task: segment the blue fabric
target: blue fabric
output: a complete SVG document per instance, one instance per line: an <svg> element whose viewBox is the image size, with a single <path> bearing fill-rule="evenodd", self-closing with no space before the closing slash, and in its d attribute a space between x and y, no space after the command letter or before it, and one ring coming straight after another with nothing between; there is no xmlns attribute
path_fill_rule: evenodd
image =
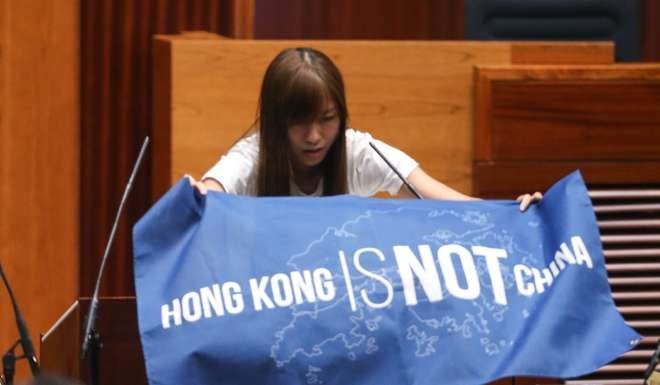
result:
<svg viewBox="0 0 660 385"><path fill-rule="evenodd" d="M134 227L135 274L140 332L150 384L465 384L479 384L510 375L576 377L593 371L635 346L641 337L625 324L612 301L597 224L580 172L572 173L552 187L541 202L521 213L514 201L484 201L466 202L372 199L347 196L320 198L252 198L212 192L201 197L182 179Z"/></svg>

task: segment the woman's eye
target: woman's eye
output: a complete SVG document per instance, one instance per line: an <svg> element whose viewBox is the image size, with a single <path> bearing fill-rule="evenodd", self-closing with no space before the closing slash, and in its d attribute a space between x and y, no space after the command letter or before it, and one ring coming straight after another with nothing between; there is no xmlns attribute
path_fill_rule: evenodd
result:
<svg viewBox="0 0 660 385"><path fill-rule="evenodd" d="M323 119L324 121L328 121L334 119L335 117L335 115L327 115L323 117Z"/></svg>

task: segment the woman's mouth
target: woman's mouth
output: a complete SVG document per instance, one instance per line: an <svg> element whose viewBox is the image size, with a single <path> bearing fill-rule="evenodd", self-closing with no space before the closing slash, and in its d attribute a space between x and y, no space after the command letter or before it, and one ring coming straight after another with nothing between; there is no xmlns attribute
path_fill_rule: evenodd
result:
<svg viewBox="0 0 660 385"><path fill-rule="evenodd" d="M311 149L307 149L303 150L303 153L306 158L310 159L317 160L322 156L324 147L320 147L320 148Z"/></svg>

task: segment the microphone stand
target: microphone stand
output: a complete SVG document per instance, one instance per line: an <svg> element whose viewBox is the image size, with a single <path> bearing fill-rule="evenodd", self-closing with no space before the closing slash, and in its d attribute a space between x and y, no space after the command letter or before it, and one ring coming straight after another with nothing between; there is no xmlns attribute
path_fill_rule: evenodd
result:
<svg viewBox="0 0 660 385"><path fill-rule="evenodd" d="M650 379L654 372L657 366L660 361L660 340L658 340L658 346L655 351L644 374L644 384L648 384L649 379Z"/></svg>
<svg viewBox="0 0 660 385"><path fill-rule="evenodd" d="M12 305L16 321L17 328L19 332L19 338L11 347L3 357L3 374L4 380L9 385L13 383L14 370L16 360L25 359L28 361L33 377L38 377L40 373L39 365L36 356L32 342L30 338L28 329L20 311L15 297L7 278L0 263L0 276L8 292ZM22 356L16 357L14 350L20 344L23 352Z"/></svg>
<svg viewBox="0 0 660 385"><path fill-rule="evenodd" d="M92 385L99 385L100 348L102 347L99 334L95 330L95 324L98 306L100 285L104 270L115 235L119 220L128 196L132 188L133 182L147 149L149 142L149 137L147 136L143 143L120 202L101 262L96 281L94 290L86 320L83 333L83 340L81 348L81 360L85 359L88 353L90 354L90 368Z"/></svg>
<svg viewBox="0 0 660 385"><path fill-rule="evenodd" d="M385 156L376 146L374 142L369 142L369 144L375 151L385 162L395 173L402 181L411 193L419 199L424 199L421 195L403 176L400 172Z"/></svg>

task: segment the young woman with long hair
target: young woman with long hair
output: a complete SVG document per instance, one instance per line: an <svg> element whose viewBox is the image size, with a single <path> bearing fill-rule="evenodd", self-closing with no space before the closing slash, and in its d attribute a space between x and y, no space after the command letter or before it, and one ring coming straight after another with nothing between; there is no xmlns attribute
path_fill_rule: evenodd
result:
<svg viewBox="0 0 660 385"><path fill-rule="evenodd" d="M258 118L251 132L241 139L198 182L189 177L192 184L203 194L210 190L253 196L325 196L343 194L370 196L382 191L405 197L413 197L400 179L368 144L372 141L425 199L471 200L476 199L454 190L426 174L413 159L401 151L373 138L368 134L347 127L348 115L343 81L340 71L326 55L312 48L291 48L280 52L267 68L261 87ZM525 210L531 202L541 200L541 193L537 193L518 196L521 210Z"/></svg>

